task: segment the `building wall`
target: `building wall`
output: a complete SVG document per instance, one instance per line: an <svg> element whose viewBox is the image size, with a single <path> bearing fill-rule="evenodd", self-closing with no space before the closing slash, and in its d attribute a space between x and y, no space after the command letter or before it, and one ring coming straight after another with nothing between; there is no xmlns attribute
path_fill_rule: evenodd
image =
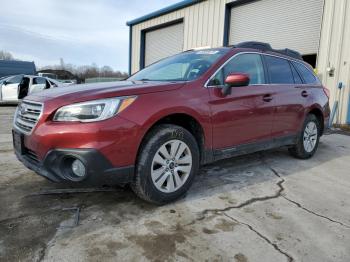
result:
<svg viewBox="0 0 350 262"><path fill-rule="evenodd" d="M139 70L140 56L141 30L183 18L184 22L184 44L183 51L196 47L201 47L205 46L216 47L223 45L225 6L226 2L232 2L232 0L205 0L199 3L161 16L132 26L132 37L131 72L133 73Z"/></svg>
<svg viewBox="0 0 350 262"><path fill-rule="evenodd" d="M336 120L338 124L350 123L349 101L350 91L350 0L325 0L324 6L320 41L317 65L317 70L323 82L331 92L331 110L335 100L339 101L339 109ZM140 62L141 30L176 20L180 19L184 19L184 51L196 47L201 47L205 46L216 47L223 45L225 16L225 4L236 0L204 0L199 3L146 21L132 26L131 73L138 72ZM327 67L335 67L334 76L330 77L327 72ZM344 86L342 90L338 90L337 86L340 81Z"/></svg>
<svg viewBox="0 0 350 262"><path fill-rule="evenodd" d="M350 89L350 0L326 0L325 2L323 18L322 24L320 45L317 64L317 70L325 86L330 89L331 93L331 110L335 101L339 101L339 109L335 119L336 123L341 124L350 123L349 103ZM330 76L327 72L327 68L334 68L334 77ZM343 88L339 91L338 86L339 82L343 82Z"/></svg>

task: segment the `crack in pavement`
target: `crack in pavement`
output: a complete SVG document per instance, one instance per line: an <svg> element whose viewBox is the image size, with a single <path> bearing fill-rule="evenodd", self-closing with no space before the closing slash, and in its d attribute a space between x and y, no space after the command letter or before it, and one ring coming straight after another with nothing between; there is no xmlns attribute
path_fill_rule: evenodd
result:
<svg viewBox="0 0 350 262"><path fill-rule="evenodd" d="M36 261L36 262L40 262L43 261L43 260L45 257L46 256L47 244L43 244L43 246L39 252L39 256L37 260Z"/></svg>
<svg viewBox="0 0 350 262"><path fill-rule="evenodd" d="M286 196L286 194L280 194L280 197L282 197L286 200L292 203L303 210L309 213L318 217L323 218L333 223L335 223L344 227L350 229L350 226L346 224L336 220L330 218L324 215L320 214L317 213L309 209L308 209L296 201L291 199ZM263 161L270 169L276 176L282 179L281 175L264 160Z"/></svg>
<svg viewBox="0 0 350 262"><path fill-rule="evenodd" d="M282 197L308 213L328 220L329 221L345 227L350 229L350 226L343 223L327 217L323 215L319 214L304 207L296 201L292 200L287 197L283 193L285 189L283 185L285 180L274 168L269 165L266 161L262 160L262 161L272 172L275 176L279 178L279 180L276 184L279 188L277 192L272 195L260 197L251 198L245 201L238 205L230 206L220 209L206 209L201 212L201 216L186 225L190 225L194 224L198 221L205 219L207 214L212 213L218 215L222 214L231 219L247 227L252 231L256 233L259 237L263 239L275 249L286 257L288 261L293 262L294 258L286 252L280 249L278 245L262 234L247 223L238 220L226 214L226 210L227 211L234 209L239 209L248 205L255 203L277 198Z"/></svg>
<svg viewBox="0 0 350 262"><path fill-rule="evenodd" d="M309 213L321 218L323 218L333 223L335 223L342 226L347 228L350 229L350 226L339 221L337 221L328 217L317 213L311 210L310 210L303 206L299 203L283 195L280 197L282 197L286 200L294 204L298 207Z"/></svg>
<svg viewBox="0 0 350 262"><path fill-rule="evenodd" d="M256 202L260 202L272 199L279 198L284 190L283 184L285 181L273 168L269 167L270 170L280 179L276 184L279 188L277 192L276 192L272 195L260 197L254 197L247 200L238 205L230 206L220 209L206 209L201 212L201 217L198 218L186 225L190 225L193 224L197 221L202 220L206 217L207 214L212 213L225 212L234 209L239 209Z"/></svg>
<svg viewBox="0 0 350 262"><path fill-rule="evenodd" d="M239 224L241 224L247 227L252 231L258 235L258 236L264 240L270 245L277 251L283 255L287 258L287 261L292 262L294 261L294 258L289 254L281 249L277 244L272 242L269 238L265 236L250 225L247 223L242 222L237 219L232 217L224 212L222 214L228 218Z"/></svg>
<svg viewBox="0 0 350 262"><path fill-rule="evenodd" d="M344 227L350 229L350 226L346 224L336 220L330 218L324 215L320 214L317 213L309 209L308 209L296 201L291 199L286 196L286 194L280 194L280 197L282 197L286 200L292 203L303 210L309 213L318 217L323 218L333 223L335 223ZM263 161L276 176L282 179L283 179L279 173L273 168L264 160ZM283 189L284 191L284 188Z"/></svg>

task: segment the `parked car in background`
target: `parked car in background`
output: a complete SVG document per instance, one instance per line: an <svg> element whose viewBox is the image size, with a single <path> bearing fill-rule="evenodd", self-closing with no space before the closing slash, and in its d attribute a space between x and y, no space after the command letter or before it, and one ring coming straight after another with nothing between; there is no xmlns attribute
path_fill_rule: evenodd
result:
<svg viewBox="0 0 350 262"><path fill-rule="evenodd" d="M25 97L29 94L38 92L55 87L63 86L63 84L56 80L38 76L32 75L17 75L13 76L7 77L0 80L0 102L16 102L21 99Z"/></svg>
<svg viewBox="0 0 350 262"><path fill-rule="evenodd" d="M77 81L73 79L74 80L59 80L60 82L66 85L72 85L77 84Z"/></svg>
<svg viewBox="0 0 350 262"><path fill-rule="evenodd" d="M21 61L11 60L0 60L0 77L13 75L24 74L31 75L35 75L36 73L36 68L34 62Z"/></svg>
<svg viewBox="0 0 350 262"><path fill-rule="evenodd" d="M39 71L38 76L45 77L53 79L56 79L57 81L58 77L56 74L52 73L46 73L40 72Z"/></svg>
<svg viewBox="0 0 350 262"><path fill-rule="evenodd" d="M125 81L84 85L77 85L73 93L68 86L31 95L21 102L16 111L13 130L14 147L17 157L29 168L52 181L87 184L98 184L129 183L136 194L144 200L159 204L170 202L182 196L190 187L200 165L235 156L278 147L286 146L292 155L305 160L314 155L329 120L329 92L321 83L307 63L303 62L299 54L291 50L275 50L263 43L244 43L231 47L188 51L159 61L138 72Z"/></svg>

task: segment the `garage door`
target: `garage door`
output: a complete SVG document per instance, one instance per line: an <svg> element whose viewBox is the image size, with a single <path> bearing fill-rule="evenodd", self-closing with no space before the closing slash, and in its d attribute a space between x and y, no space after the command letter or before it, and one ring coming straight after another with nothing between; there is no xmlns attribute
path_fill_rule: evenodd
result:
<svg viewBox="0 0 350 262"><path fill-rule="evenodd" d="M145 33L145 66L153 63L163 58L179 53L183 51L184 33L184 28L183 23L179 23L174 25L168 26L163 28L150 31Z"/></svg>
<svg viewBox="0 0 350 262"><path fill-rule="evenodd" d="M232 7L230 21L229 43L234 44L246 41L258 41L270 43L272 47L277 49L288 48L299 51L302 55L311 54L316 54L318 49L320 34L323 5L323 0L260 0L251 3Z"/></svg>

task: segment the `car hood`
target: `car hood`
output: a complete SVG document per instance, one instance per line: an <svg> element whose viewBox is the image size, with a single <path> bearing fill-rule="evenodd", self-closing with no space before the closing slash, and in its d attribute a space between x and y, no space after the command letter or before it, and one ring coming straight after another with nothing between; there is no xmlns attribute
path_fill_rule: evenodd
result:
<svg viewBox="0 0 350 262"><path fill-rule="evenodd" d="M24 99L39 102L44 102L50 100L54 100L58 99L63 100L68 103L86 101L96 99L100 99L112 97L135 95L146 93L159 92L174 90L182 87L184 83L175 82L133 81L121 81L117 82L98 83L75 85L54 88L30 95Z"/></svg>

